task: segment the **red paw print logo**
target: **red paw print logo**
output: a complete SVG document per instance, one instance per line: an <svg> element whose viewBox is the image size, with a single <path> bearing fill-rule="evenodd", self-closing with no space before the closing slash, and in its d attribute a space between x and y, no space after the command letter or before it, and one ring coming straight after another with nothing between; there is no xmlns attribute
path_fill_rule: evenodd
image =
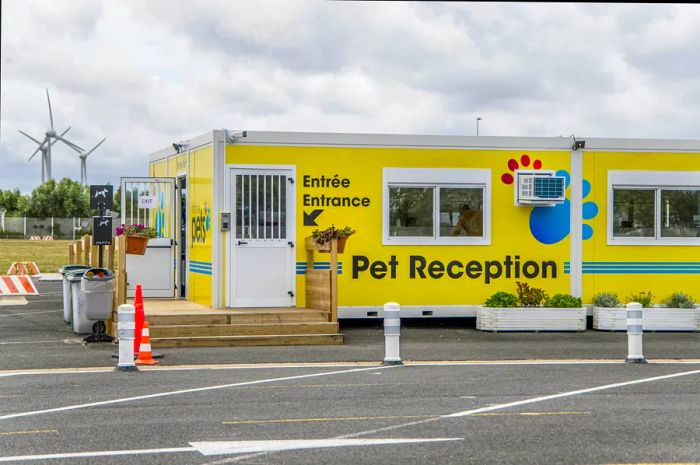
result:
<svg viewBox="0 0 700 465"><path fill-rule="evenodd" d="M529 155L523 154L520 158L520 163L515 159L510 159L508 162L508 167L512 173L517 169L530 167L531 160ZM502 182L509 185L513 183L514 179L513 174L506 172L501 177ZM537 170L542 168L542 164L541 160L535 160L532 164L532 168Z"/></svg>

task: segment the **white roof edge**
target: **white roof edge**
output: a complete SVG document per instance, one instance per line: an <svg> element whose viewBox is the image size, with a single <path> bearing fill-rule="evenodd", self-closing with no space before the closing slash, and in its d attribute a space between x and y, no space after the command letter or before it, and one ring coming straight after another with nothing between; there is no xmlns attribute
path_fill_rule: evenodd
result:
<svg viewBox="0 0 700 465"><path fill-rule="evenodd" d="M227 131L237 136L235 143L249 145L298 145L321 146L327 145L356 146L426 147L445 148L494 149L522 149L569 150L574 142L570 136L554 137L469 136L394 134L334 133L289 132L253 131ZM575 139L587 141L584 150L596 151L669 151L700 152L700 140L688 139L645 139L597 138L579 136Z"/></svg>
<svg viewBox="0 0 700 465"><path fill-rule="evenodd" d="M662 151L700 152L700 140L688 139L629 139L607 138L592 138L590 139L580 138L586 141L586 145L585 150L609 151L617 150Z"/></svg>
<svg viewBox="0 0 700 465"><path fill-rule="evenodd" d="M203 146L205 146L212 143L213 139L214 131L208 131L208 132L195 136L189 139L175 141L172 143L183 143L191 150ZM149 163L162 160L177 154L174 147L172 145L149 154Z"/></svg>
<svg viewBox="0 0 700 465"><path fill-rule="evenodd" d="M444 148L498 150L519 149L542 150L570 150L573 142L571 136L551 137L465 136L443 135L389 134L352 133L287 132L275 131L250 131L217 129L183 141L191 149L211 143L216 132L225 132L231 137L235 137L235 143L243 145L316 146L434 148ZM584 151L628 151L651 152L679 152L700 153L700 140L690 139L646 139L596 138L577 136L576 140L586 141ZM152 163L176 154L171 146L150 154L149 159Z"/></svg>

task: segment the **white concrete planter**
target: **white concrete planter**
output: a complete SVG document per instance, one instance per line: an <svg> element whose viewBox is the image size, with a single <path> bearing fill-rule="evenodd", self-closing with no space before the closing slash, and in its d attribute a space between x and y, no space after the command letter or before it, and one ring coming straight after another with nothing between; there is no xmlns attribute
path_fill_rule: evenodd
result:
<svg viewBox="0 0 700 465"><path fill-rule="evenodd" d="M580 308L501 308L477 307L477 330L486 331L586 331L586 308Z"/></svg>
<svg viewBox="0 0 700 465"><path fill-rule="evenodd" d="M657 308L643 309L643 329L646 331L700 331L700 308L688 309L671 308L655 307ZM626 308L616 308L594 307L593 312L593 328L598 330L619 331L626 331Z"/></svg>

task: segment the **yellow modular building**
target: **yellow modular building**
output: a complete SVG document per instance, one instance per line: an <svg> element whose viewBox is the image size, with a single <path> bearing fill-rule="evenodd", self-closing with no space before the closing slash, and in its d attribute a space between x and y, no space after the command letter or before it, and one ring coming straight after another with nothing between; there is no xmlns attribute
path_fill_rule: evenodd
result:
<svg viewBox="0 0 700 465"><path fill-rule="evenodd" d="M145 287L148 295L180 297L215 308L256 307L304 307L305 239L315 229L349 226L357 231L348 241L340 260L338 282L338 314L342 319L381 316L381 306L390 300L401 303L403 316L475 316L475 308L496 291L513 292L519 280L553 293L572 293L588 304L596 292L612 291L623 297L646 290L661 298L677 290L700 298L700 141L583 138L479 137L271 132L215 130L151 154L148 178L125 179L127 221L145 221L159 229L162 241L154 244L162 258L156 267L151 260L140 282L154 281ZM328 262L315 262L317 268L329 267Z"/></svg>

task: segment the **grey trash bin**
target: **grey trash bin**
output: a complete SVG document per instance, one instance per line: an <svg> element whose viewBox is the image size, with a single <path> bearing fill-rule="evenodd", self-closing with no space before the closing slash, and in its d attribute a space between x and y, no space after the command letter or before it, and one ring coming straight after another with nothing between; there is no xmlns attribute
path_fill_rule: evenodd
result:
<svg viewBox="0 0 700 465"><path fill-rule="evenodd" d="M92 331L92 323L86 316L84 295L81 291L81 283L82 277L87 270L77 270L67 274L71 289L72 327L73 331L77 334L90 334Z"/></svg>
<svg viewBox="0 0 700 465"><path fill-rule="evenodd" d="M72 320L72 305L71 286L68 278L68 274L73 271L84 270L90 268L89 266L77 264L68 264L60 267L58 271L63 277L63 318L66 323L70 324Z"/></svg>
<svg viewBox="0 0 700 465"><path fill-rule="evenodd" d="M104 321L108 319L112 313L113 297L114 274L111 270L104 268L91 268L86 271L81 280L81 293L84 294L85 304L85 314L87 319L94 321Z"/></svg>

